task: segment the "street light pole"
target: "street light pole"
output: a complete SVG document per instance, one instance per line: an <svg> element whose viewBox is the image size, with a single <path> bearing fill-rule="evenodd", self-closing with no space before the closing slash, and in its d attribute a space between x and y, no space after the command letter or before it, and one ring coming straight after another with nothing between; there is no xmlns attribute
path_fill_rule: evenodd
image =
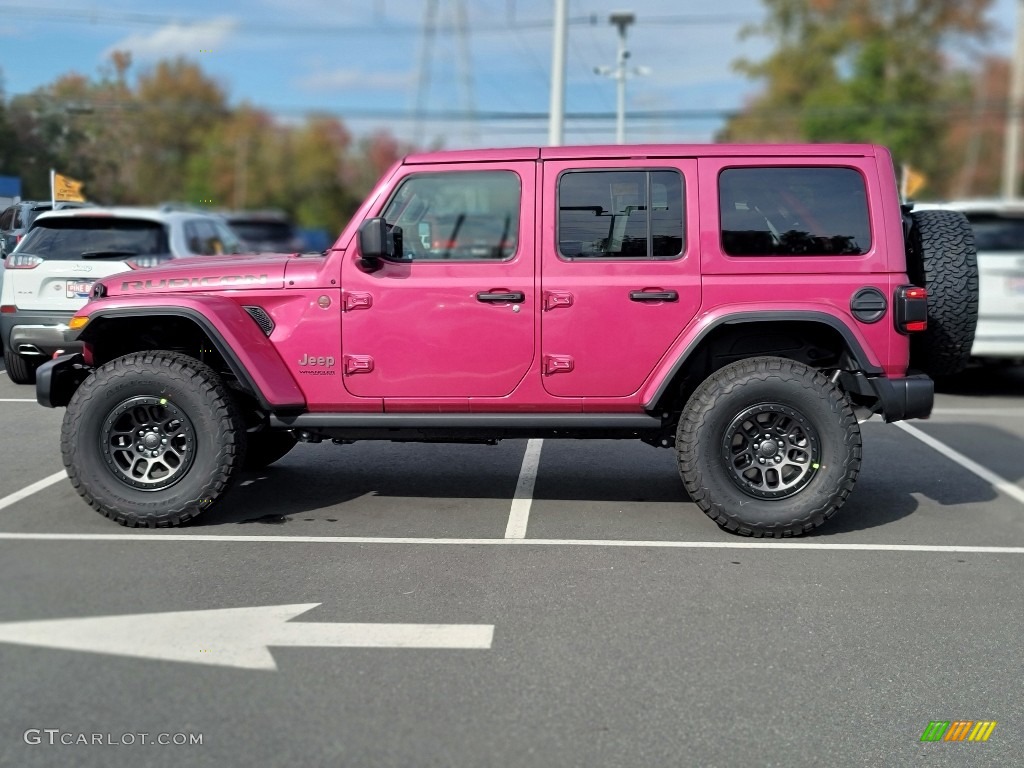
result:
<svg viewBox="0 0 1024 768"><path fill-rule="evenodd" d="M626 47L626 35L628 26L635 22L636 18L633 12L614 12L609 17L609 22L617 27L619 37L617 62L615 67L594 67L595 74L608 76L616 80L617 90L616 135L616 143L625 144L626 80L633 75L645 75L651 73L647 67L638 67L628 68L627 64L630 54Z"/></svg>
<svg viewBox="0 0 1024 768"><path fill-rule="evenodd" d="M618 27L618 44L617 63L615 77L617 84L616 143L621 145L625 143L625 122L627 62L630 55L626 47L626 41L627 27L635 21L635 15L630 12L618 12L610 14L609 21Z"/></svg>

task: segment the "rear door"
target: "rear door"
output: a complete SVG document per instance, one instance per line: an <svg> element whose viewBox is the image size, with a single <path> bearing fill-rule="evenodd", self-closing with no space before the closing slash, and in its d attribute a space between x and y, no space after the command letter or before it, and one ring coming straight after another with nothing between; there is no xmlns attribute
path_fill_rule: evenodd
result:
<svg viewBox="0 0 1024 768"><path fill-rule="evenodd" d="M696 162L687 158L637 164L637 160L603 161L600 167L583 167L577 162L549 161L544 164L541 324L543 384L549 394L566 397L628 397L637 391L699 308L701 297L698 248Z"/></svg>

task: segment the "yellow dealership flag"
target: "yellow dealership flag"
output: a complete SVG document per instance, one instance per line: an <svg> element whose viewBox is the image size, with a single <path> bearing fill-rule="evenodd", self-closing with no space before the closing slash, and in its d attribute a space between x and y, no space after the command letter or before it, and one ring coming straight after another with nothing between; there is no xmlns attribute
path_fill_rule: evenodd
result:
<svg viewBox="0 0 1024 768"><path fill-rule="evenodd" d="M921 189L926 186L928 179L926 175L913 169L908 165L902 164L902 174L901 195L904 200L911 198Z"/></svg>
<svg viewBox="0 0 1024 768"><path fill-rule="evenodd" d="M84 202L85 198L82 189L85 183L66 176L51 171L51 194L53 203L61 201L71 201Z"/></svg>

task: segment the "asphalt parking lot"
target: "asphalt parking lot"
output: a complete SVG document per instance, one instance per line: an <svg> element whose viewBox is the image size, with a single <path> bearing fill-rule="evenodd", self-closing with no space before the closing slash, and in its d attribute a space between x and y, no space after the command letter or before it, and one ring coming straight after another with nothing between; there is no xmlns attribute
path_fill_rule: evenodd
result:
<svg viewBox="0 0 1024 768"><path fill-rule="evenodd" d="M757 542L724 534L686 498L670 452L631 442L508 441L495 446L390 444L302 445L269 470L246 476L225 503L192 526L166 531L126 531L87 508L63 477L57 438L63 413L34 405L34 390L0 378L0 667L3 671L0 764L13 766L316 765L372 766L477 765L1013 765L1024 752L1024 702L1020 696L1024 543L1024 368L972 370L942 390L932 420L904 425L864 424L864 464L855 492L839 515L812 535L793 541ZM988 742L920 742L930 721L997 721ZM441 625L435 647L411 647L387 634L406 624ZM13 640L29 621L50 621L63 646ZM201 736L202 744L149 744L159 734ZM169 623L149 614L183 613Z"/></svg>

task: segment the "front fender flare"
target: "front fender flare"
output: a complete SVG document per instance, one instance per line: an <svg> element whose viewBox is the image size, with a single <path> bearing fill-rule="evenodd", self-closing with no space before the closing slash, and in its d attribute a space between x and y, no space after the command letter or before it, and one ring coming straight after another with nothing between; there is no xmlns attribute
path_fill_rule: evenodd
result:
<svg viewBox="0 0 1024 768"><path fill-rule="evenodd" d="M116 320L125 318L180 317L193 322L205 333L238 380L267 410L275 411L304 409L306 404L304 395L272 343L244 309L232 300L220 297L175 297L178 303L171 305L157 301L140 301L134 297L130 305L116 299L88 304L79 315L88 315L89 321L77 338L87 344L101 334L105 320Z"/></svg>

